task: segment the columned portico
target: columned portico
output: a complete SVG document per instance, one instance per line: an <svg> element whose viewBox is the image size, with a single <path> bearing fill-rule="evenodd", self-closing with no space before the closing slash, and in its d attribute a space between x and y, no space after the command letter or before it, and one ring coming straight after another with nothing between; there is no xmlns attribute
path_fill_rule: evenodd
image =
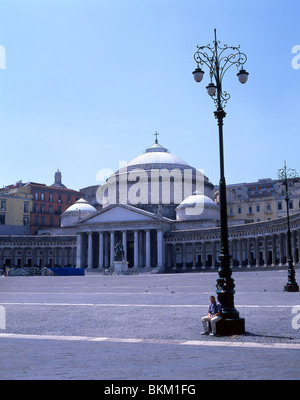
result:
<svg viewBox="0 0 300 400"><path fill-rule="evenodd" d="M106 232L105 231L95 232L81 232L77 234L77 267L88 267L88 269L100 269L113 268L114 264L114 252L115 246L118 240L117 238L121 238L124 250L124 260L128 261L131 267L136 269L145 267L146 269L153 268L163 269L165 260L164 235L162 229L140 229L132 231L130 230L122 231L118 230ZM98 236L96 241L94 235ZM155 240L151 240L152 235ZM96 253L98 261L96 261Z"/></svg>
<svg viewBox="0 0 300 400"><path fill-rule="evenodd" d="M78 244L78 265L84 265L84 261L87 257L87 264L88 268L94 268L105 269L114 267L114 257L115 245L121 241L123 245L124 253L124 258L128 263L128 267L136 269L141 268L152 268L163 272L165 265L164 231L169 229L172 221L160 216L126 205L113 205L78 224L77 242Z"/></svg>

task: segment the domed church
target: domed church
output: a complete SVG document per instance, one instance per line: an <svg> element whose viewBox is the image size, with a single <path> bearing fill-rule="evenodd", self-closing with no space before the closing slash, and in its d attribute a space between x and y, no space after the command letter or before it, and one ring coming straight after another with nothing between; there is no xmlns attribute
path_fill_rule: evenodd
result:
<svg viewBox="0 0 300 400"><path fill-rule="evenodd" d="M154 144L109 177L104 185L99 187L97 193L97 200L101 207L101 211L97 210L82 199L66 210L61 219L63 227L76 226L77 238L77 267L100 268L100 269L113 267L115 245L120 242L123 244L124 256L129 268L145 268L162 273L167 267L171 268L176 266L182 254L173 244L166 245L166 237L170 238L174 233L194 231L200 228L216 228L219 224L219 206L213 202L213 185L202 171L196 169L161 145L156 138ZM192 263L196 267L201 261L201 249L193 244L191 256L189 246L185 248L184 262Z"/></svg>
<svg viewBox="0 0 300 400"><path fill-rule="evenodd" d="M168 149L159 144L156 138L154 145L146 149L144 153L135 158L125 166L109 177L105 185L101 186L97 194L97 200L104 208L112 204L128 204L147 211L158 214L171 219L176 219L176 209L184 199L191 195L196 191L212 199L213 193L213 185L203 173L190 165L177 156L170 153Z"/></svg>

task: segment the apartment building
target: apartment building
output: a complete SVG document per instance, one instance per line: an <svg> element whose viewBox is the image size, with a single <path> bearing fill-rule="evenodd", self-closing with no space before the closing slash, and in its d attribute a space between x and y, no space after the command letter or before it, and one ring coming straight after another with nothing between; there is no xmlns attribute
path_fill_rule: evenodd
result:
<svg viewBox="0 0 300 400"><path fill-rule="evenodd" d="M227 185L227 198L228 220L229 224L249 223L265 221L287 216L286 199L285 189L281 182L277 180L273 180L269 178L264 179L260 179L256 182L235 184ZM300 178L294 178L289 181L289 204L288 204L290 215L300 211ZM214 191L216 203L219 203L219 190L216 186Z"/></svg>

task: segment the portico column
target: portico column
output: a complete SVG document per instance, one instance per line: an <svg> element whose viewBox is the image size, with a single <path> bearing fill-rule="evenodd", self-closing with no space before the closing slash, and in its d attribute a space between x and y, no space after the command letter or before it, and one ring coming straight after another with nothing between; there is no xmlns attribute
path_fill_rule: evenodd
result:
<svg viewBox="0 0 300 400"><path fill-rule="evenodd" d="M193 256L192 261L193 259L192 269L195 270L196 268L196 244L194 241L192 244L192 252Z"/></svg>
<svg viewBox="0 0 300 400"><path fill-rule="evenodd" d="M110 233L110 267L113 267L114 265L114 246L115 248L114 241L114 231L113 231L111 232Z"/></svg>
<svg viewBox="0 0 300 400"><path fill-rule="evenodd" d="M276 236L274 235L272 235L272 266L275 266L276 262Z"/></svg>
<svg viewBox="0 0 300 400"><path fill-rule="evenodd" d="M49 250L48 248L44 248L42 252L42 262L41 266L45 267L48 263L48 254ZM55 247L53 250L54 262L55 264Z"/></svg>
<svg viewBox="0 0 300 400"><path fill-rule="evenodd" d="M238 242L238 256L239 268L242 268L243 264L243 243L242 239L239 239Z"/></svg>
<svg viewBox="0 0 300 400"><path fill-rule="evenodd" d="M175 270L176 270L177 263L176 262L176 243L172 243L172 265L173 265L172 269Z"/></svg>
<svg viewBox="0 0 300 400"><path fill-rule="evenodd" d="M106 231L104 238L105 251L104 260L104 264L105 268L109 268L109 237L107 232Z"/></svg>
<svg viewBox="0 0 300 400"><path fill-rule="evenodd" d="M141 229L139 232L139 257L138 255L139 261L139 267L144 267L144 263L143 265L144 259L144 248L143 250L144 243L143 236L143 232Z"/></svg>
<svg viewBox="0 0 300 400"><path fill-rule="evenodd" d="M283 262L283 251L282 236L280 233L278 236L278 240L279 256L279 266L282 266Z"/></svg>
<svg viewBox="0 0 300 400"><path fill-rule="evenodd" d="M104 234L103 232L99 232L99 268L102 268L103 270L104 264Z"/></svg>
<svg viewBox="0 0 300 400"><path fill-rule="evenodd" d="M206 243L204 242L202 242L202 269L205 269L206 267Z"/></svg>
<svg viewBox="0 0 300 400"><path fill-rule="evenodd" d="M264 239L264 266L267 267L268 265L268 245L267 236L265 236Z"/></svg>
<svg viewBox="0 0 300 400"><path fill-rule="evenodd" d="M93 243L92 232L89 232L88 235L88 269L92 269L93 265Z"/></svg>
<svg viewBox="0 0 300 400"><path fill-rule="evenodd" d="M182 257L183 265L183 269L186 269L186 245L183 241L182 246Z"/></svg>
<svg viewBox="0 0 300 400"><path fill-rule="evenodd" d="M122 233L122 241L124 253L124 260L127 261L127 233L128 232L124 231Z"/></svg>
<svg viewBox="0 0 300 400"><path fill-rule="evenodd" d="M138 263L139 247L139 243L138 236L139 238L138 231L134 231L134 268L138 268Z"/></svg>
<svg viewBox="0 0 300 400"><path fill-rule="evenodd" d="M21 267L24 267L25 263L25 256L26 250L27 249L23 248L21 250Z"/></svg>
<svg viewBox="0 0 300 400"><path fill-rule="evenodd" d="M76 266L77 268L81 268L82 266L82 235L83 234L79 233L77 235L77 240L76 257Z"/></svg>
<svg viewBox="0 0 300 400"><path fill-rule="evenodd" d="M62 253L61 260L61 266L64 267L66 265L65 260L65 259L67 255L66 252L67 254L67 249L64 247L62 247L61 252Z"/></svg>
<svg viewBox="0 0 300 400"><path fill-rule="evenodd" d="M233 239L231 240L232 260L232 266L234 266L237 261L237 241Z"/></svg>
<svg viewBox="0 0 300 400"><path fill-rule="evenodd" d="M247 240L247 256L248 262L247 260L248 265L247 263L247 268L250 268L251 266L251 240L249 237Z"/></svg>
<svg viewBox="0 0 300 400"><path fill-rule="evenodd" d="M163 269L163 234L162 230L157 230L157 268L161 269L162 267Z"/></svg>
<svg viewBox="0 0 300 400"><path fill-rule="evenodd" d="M150 230L146 230L146 268L150 268L151 266L151 245Z"/></svg>
<svg viewBox="0 0 300 400"><path fill-rule="evenodd" d="M259 243L259 239L258 237L255 239L256 243L256 267L259 267L260 265L260 252Z"/></svg>

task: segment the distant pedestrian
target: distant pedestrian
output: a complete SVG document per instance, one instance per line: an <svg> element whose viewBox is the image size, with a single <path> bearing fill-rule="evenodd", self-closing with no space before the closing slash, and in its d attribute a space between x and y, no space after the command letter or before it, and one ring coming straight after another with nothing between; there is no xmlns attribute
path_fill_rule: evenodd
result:
<svg viewBox="0 0 300 400"><path fill-rule="evenodd" d="M220 320L222 319L222 306L220 303L216 302L215 296L211 296L210 299L211 303L208 310L208 315L202 318L201 320L203 325L204 330L205 331L200 333L203 335L209 335L209 324L211 325L211 329L212 331L210 335L216 336L216 323Z"/></svg>

